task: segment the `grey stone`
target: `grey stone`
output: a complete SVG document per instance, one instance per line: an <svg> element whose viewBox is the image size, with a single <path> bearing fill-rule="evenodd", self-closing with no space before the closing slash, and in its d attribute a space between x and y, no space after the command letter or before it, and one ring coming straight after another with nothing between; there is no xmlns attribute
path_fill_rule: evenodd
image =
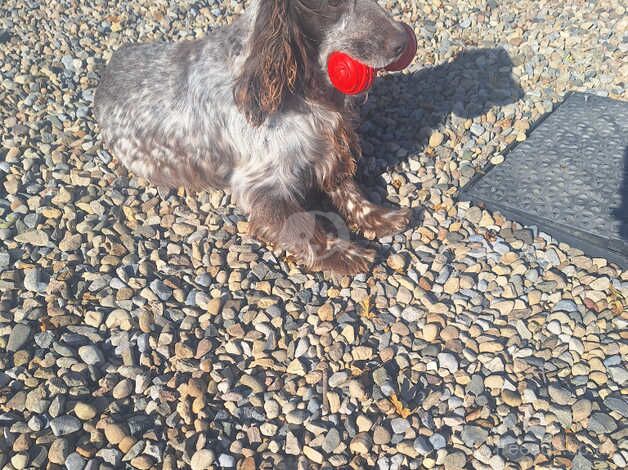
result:
<svg viewBox="0 0 628 470"><path fill-rule="evenodd" d="M413 445L415 449L420 455L424 456L428 454L432 451L432 447L430 443L424 437L420 436L419 436L414 440Z"/></svg>
<svg viewBox="0 0 628 470"><path fill-rule="evenodd" d="M403 434L410 428L410 424L406 419L402 418L393 418L391 421L391 427L394 433L397 434Z"/></svg>
<svg viewBox="0 0 628 470"><path fill-rule="evenodd" d="M340 444L340 435L337 429L333 428L332 427L326 435L322 445L323 450L328 453L332 453Z"/></svg>
<svg viewBox="0 0 628 470"><path fill-rule="evenodd" d="M233 456L224 453L219 456L218 460L219 464L222 468L231 468L235 466L235 460Z"/></svg>
<svg viewBox="0 0 628 470"><path fill-rule="evenodd" d="M78 453L74 452L68 455L65 463L67 470L83 470L85 466L86 462Z"/></svg>
<svg viewBox="0 0 628 470"><path fill-rule="evenodd" d="M333 374L329 377L328 382L329 386L332 387L338 387L342 385L346 382L348 378L348 374L344 371L340 371Z"/></svg>
<svg viewBox="0 0 628 470"><path fill-rule="evenodd" d="M628 418L628 404L626 399L619 397L609 396L604 399L604 404L607 408L620 414L625 418Z"/></svg>
<svg viewBox="0 0 628 470"><path fill-rule="evenodd" d="M381 386L389 380L388 374L385 368L381 367L376 369L375 369L372 375L374 380L375 384L381 387Z"/></svg>
<svg viewBox="0 0 628 470"><path fill-rule="evenodd" d="M614 419L605 413L600 412L596 412L591 415L589 419L589 423L587 429L591 431L595 432L599 434L606 434L614 432L617 428L617 424Z"/></svg>
<svg viewBox="0 0 628 470"><path fill-rule="evenodd" d="M437 450L444 448L447 444L445 439L442 435L438 433L434 433L433 435L429 437L429 441L433 448Z"/></svg>
<svg viewBox="0 0 628 470"><path fill-rule="evenodd" d="M451 353L445 353L438 353L438 359L439 367L444 368L448 370L452 373L456 372L458 369L458 362L455 356Z"/></svg>
<svg viewBox="0 0 628 470"><path fill-rule="evenodd" d="M115 468L119 467L122 460L122 455L120 451L116 449L108 448L104 448L96 452L96 456L103 460L105 462L111 465Z"/></svg>
<svg viewBox="0 0 628 470"><path fill-rule="evenodd" d="M51 420L50 425L54 435L58 437L63 436L74 433L82 428L81 422L76 418L72 416L67 415L63 415L58 417Z"/></svg>
<svg viewBox="0 0 628 470"><path fill-rule="evenodd" d="M24 274L24 287L28 290L32 292L41 293L45 291L48 285L49 284L45 281L45 277L41 275L40 269L35 268L26 270Z"/></svg>
<svg viewBox="0 0 628 470"><path fill-rule="evenodd" d="M591 470L593 467L592 463L580 453L579 453L573 458L572 462L572 466L571 470Z"/></svg>
<svg viewBox="0 0 628 470"><path fill-rule="evenodd" d="M469 447L476 447L483 443L487 440L489 434L488 430L485 429L478 426L470 425L465 425L461 433L461 440Z"/></svg>
<svg viewBox="0 0 628 470"><path fill-rule="evenodd" d="M159 279L155 279L150 283L150 287L152 291L156 294L159 299L163 301L167 301L171 297L173 292L172 289Z"/></svg>
<svg viewBox="0 0 628 470"><path fill-rule="evenodd" d="M26 324L18 323L13 328L11 331L6 348L10 352L14 352L22 348L26 344L30 337L31 331L30 327Z"/></svg>
<svg viewBox="0 0 628 470"><path fill-rule="evenodd" d="M471 380L467 386L467 392L477 396L481 394L485 391L483 378L479 374L474 374L471 378Z"/></svg>

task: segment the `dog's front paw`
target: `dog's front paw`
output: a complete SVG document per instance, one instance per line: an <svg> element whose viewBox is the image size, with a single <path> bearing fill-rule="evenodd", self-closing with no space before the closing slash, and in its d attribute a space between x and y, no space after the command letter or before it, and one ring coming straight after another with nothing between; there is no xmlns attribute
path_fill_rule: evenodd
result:
<svg viewBox="0 0 628 470"><path fill-rule="evenodd" d="M366 238L375 239L395 234L405 230L409 225L412 215L412 210L408 208L394 209L390 209L382 207L377 207L361 217L356 224L359 230L363 233Z"/></svg>
<svg viewBox="0 0 628 470"><path fill-rule="evenodd" d="M325 272L337 275L354 275L366 272L374 261L376 252L371 249L365 248L346 240L337 239L330 242L324 256L316 260L314 269Z"/></svg>

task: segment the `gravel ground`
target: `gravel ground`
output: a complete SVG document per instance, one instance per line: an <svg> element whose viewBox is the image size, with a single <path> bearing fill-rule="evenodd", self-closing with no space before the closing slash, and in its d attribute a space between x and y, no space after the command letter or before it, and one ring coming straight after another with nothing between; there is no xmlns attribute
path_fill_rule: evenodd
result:
<svg viewBox="0 0 628 470"><path fill-rule="evenodd" d="M380 79L364 109L362 177L373 198L423 209L420 224L397 237L380 240L380 259L369 274L337 281L307 273L245 236L247 222L219 191L187 196L183 191L162 192L130 176L101 147L90 109L100 67L124 41L191 38L229 20L242 9L242 1L67 1L3 0L0 6L0 293L0 468L234 468L250 470L257 468L522 468L627 468L628 452L626 418L628 414L627 329L628 273L602 259L592 259L542 233L455 199L458 189L490 162L499 163L508 144L525 139L528 128L572 90L590 91L626 100L628 22L623 1L481 0L384 1L397 17L413 24L419 38L419 56L410 73Z"/></svg>

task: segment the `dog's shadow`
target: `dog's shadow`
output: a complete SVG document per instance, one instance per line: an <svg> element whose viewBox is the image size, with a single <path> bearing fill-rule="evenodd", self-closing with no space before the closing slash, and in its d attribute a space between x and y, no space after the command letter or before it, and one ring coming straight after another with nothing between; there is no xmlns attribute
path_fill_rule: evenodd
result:
<svg viewBox="0 0 628 470"><path fill-rule="evenodd" d="M414 67L411 73L390 75L376 81L366 104L361 109L362 121L359 132L363 144L364 154L358 164L358 178L375 203L385 201L387 196L386 183L382 174L410 157L424 151L433 131L442 125L453 115L464 119L477 117L486 113L494 106L502 106L514 103L523 97L523 91L511 74L514 65L508 53L502 48L482 48L462 51L452 62L425 68Z"/></svg>

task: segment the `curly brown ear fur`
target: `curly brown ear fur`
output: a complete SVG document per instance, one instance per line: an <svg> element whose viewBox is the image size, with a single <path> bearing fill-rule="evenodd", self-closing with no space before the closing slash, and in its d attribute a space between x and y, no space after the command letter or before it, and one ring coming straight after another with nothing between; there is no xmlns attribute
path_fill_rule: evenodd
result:
<svg viewBox="0 0 628 470"><path fill-rule="evenodd" d="M299 76L303 73L306 66L307 55L306 48L295 20L291 16L288 5L290 0L266 0L261 2L250 41L249 53L234 87L234 98L237 106L251 124L259 126L271 115L280 110L288 96L297 92Z"/></svg>

